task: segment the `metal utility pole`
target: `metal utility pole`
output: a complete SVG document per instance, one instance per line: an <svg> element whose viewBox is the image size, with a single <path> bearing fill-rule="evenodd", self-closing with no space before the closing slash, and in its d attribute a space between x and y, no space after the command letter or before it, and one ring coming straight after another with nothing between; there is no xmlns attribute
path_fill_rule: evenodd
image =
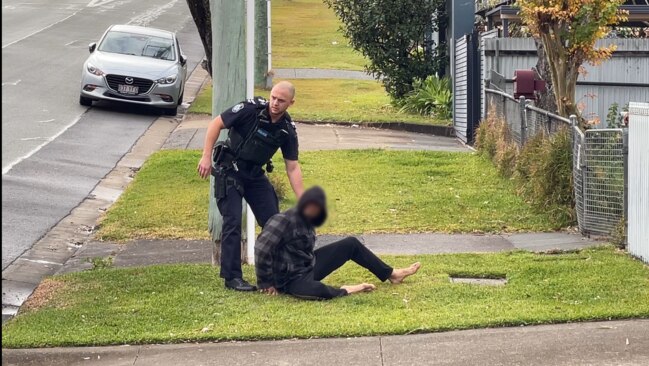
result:
<svg viewBox="0 0 649 366"><path fill-rule="evenodd" d="M212 114L215 118L225 109L245 99L247 95L246 90L246 30L245 26L246 14L246 5L245 1L220 0L210 0L213 54L212 61L212 83L213 87L212 106ZM217 207L214 192L214 179L210 176L209 227L213 244L213 252L212 261L213 265L220 265L220 244L222 224L222 217ZM223 130L219 137L219 141L226 139L227 131ZM242 250L242 257L246 254L246 250Z"/></svg>
<svg viewBox="0 0 649 366"><path fill-rule="evenodd" d="M246 95L248 99L254 98L255 72L255 0L246 0L246 85ZM242 253L246 253L246 262L249 264L254 264L255 225L255 217L249 205L246 205L247 211L246 219L247 223L246 231L247 233L247 248L242 248Z"/></svg>

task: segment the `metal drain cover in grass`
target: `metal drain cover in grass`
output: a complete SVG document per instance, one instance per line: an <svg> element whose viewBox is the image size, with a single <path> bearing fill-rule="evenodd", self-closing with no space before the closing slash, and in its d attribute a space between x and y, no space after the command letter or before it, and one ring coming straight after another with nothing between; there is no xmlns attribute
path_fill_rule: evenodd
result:
<svg viewBox="0 0 649 366"><path fill-rule="evenodd" d="M503 286L507 284L507 278L482 278L460 277L452 277L451 275L450 280L453 283L462 283L475 285L490 286Z"/></svg>

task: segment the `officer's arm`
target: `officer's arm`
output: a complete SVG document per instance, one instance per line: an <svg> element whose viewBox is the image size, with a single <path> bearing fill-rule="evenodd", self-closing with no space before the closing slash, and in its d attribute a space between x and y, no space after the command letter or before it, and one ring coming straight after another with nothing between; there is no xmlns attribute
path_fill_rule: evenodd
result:
<svg viewBox="0 0 649 366"><path fill-rule="evenodd" d="M199 174L202 178L206 178L210 175L212 167L212 151L221 131L225 127L221 116L217 116L208 126L204 144L202 157L200 161L197 169Z"/></svg>
<svg viewBox="0 0 649 366"><path fill-rule="evenodd" d="M301 168L299 162L296 160L286 160L285 158L285 163L287 175L292 188L295 193L297 198L299 199L304 191L303 178Z"/></svg>

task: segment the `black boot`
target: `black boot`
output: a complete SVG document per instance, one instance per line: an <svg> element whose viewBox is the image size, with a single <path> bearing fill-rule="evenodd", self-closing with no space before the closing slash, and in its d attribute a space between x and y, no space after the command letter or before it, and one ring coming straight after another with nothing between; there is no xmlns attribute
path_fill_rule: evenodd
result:
<svg viewBox="0 0 649 366"><path fill-rule="evenodd" d="M227 280L225 282L225 287L231 289L238 291L253 291L258 290L256 286L252 285L243 279L241 278L233 278L235 279Z"/></svg>

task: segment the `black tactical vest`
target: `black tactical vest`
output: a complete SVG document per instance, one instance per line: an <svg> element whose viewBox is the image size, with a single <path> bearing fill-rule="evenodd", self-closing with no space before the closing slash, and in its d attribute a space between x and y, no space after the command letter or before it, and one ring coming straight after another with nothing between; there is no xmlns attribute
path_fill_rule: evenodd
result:
<svg viewBox="0 0 649 366"><path fill-rule="evenodd" d="M257 116L253 127L249 130L247 135L243 136L233 128L229 129L229 135L226 144L233 153L235 161L242 161L257 166L261 166L269 162L278 149L282 146L289 136L289 132L284 129L278 129L272 132L264 128L264 126L269 126L271 122L267 112L267 102L261 98L255 98L256 110Z"/></svg>

